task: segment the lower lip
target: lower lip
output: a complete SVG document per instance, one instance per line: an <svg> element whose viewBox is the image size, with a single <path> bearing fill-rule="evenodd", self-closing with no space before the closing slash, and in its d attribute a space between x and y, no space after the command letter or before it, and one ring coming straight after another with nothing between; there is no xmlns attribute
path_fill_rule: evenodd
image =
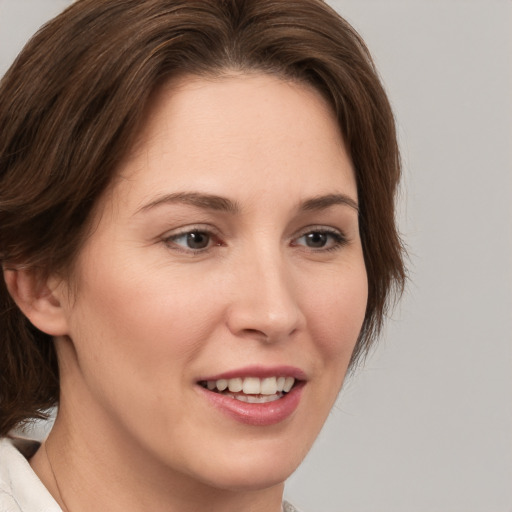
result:
<svg viewBox="0 0 512 512"><path fill-rule="evenodd" d="M200 386L199 389L210 402L222 412L237 421L244 424L256 426L267 426L277 424L285 420L292 415L299 405L300 400L304 383L298 383L292 390L281 398L272 402L253 404L255 403L246 403L222 394L210 391Z"/></svg>

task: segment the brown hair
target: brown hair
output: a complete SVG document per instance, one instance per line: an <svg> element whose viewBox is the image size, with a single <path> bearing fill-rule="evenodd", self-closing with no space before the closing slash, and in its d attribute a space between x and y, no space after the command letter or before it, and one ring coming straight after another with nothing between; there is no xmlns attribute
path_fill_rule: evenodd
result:
<svg viewBox="0 0 512 512"><path fill-rule="evenodd" d="M367 49L354 29L321 0L79 0L40 30L26 46L0 83L0 259L4 267L20 265L41 273L65 272L72 264L84 238L91 210L112 180L119 163L133 141L155 87L172 77L185 74L218 75L228 70L265 72L311 84L324 94L336 114L355 169L360 207L360 229L369 284L369 294L366 315L352 362L365 355L379 331L393 292L402 291L405 277L400 240L395 225L394 200L401 171L393 115ZM43 411L58 403L59 387L57 358L50 336L37 330L26 319L10 297L4 281L0 279L0 436L27 419L43 416Z"/></svg>

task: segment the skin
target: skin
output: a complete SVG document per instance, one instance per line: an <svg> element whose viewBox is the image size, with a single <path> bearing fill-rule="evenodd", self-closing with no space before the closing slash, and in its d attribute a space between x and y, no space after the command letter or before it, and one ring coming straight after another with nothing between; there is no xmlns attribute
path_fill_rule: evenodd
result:
<svg viewBox="0 0 512 512"><path fill-rule="evenodd" d="M39 289L20 273L6 278L20 305L26 288L36 299L23 310L38 327L54 335L61 367L61 404L56 424L45 445L30 463L62 506L73 512L93 510L125 511L280 511L284 480L296 469L318 434L338 394L363 321L367 299L367 280L358 227L357 200L354 172L334 116L321 95L309 87L262 74L231 74L215 79L187 77L163 87L155 97L138 142L120 167L119 178L94 211L94 229L77 259L72 283L53 277ZM288 419L271 426L244 425L215 408L199 392L197 379L247 366L248 362L262 366L291 365L305 372L306 380L298 407ZM209 194L227 199L239 207L236 213L179 201L161 201L162 196L180 193ZM211 233L204 251L191 250L183 233L195 230ZM349 200L306 210L300 207L306 200L336 194ZM307 234L324 230L325 247L312 247Z"/></svg>

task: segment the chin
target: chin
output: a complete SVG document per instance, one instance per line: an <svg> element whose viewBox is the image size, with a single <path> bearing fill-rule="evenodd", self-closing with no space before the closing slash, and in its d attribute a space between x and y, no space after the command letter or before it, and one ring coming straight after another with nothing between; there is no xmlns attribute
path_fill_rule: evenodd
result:
<svg viewBox="0 0 512 512"><path fill-rule="evenodd" d="M286 442L280 442L278 446L274 443L263 443L259 440L255 440L248 448L237 450L234 446L217 457L212 453L210 462L206 462L202 467L203 478L210 486L220 489L235 491L254 491L272 487L282 484L298 467L308 451L310 444L298 443L288 446Z"/></svg>
<svg viewBox="0 0 512 512"><path fill-rule="evenodd" d="M215 488L234 492L255 491L266 489L283 484L288 477L297 469L298 464L284 464L272 462L265 465L240 468L238 463L236 468L230 470L226 470L205 482L210 486Z"/></svg>

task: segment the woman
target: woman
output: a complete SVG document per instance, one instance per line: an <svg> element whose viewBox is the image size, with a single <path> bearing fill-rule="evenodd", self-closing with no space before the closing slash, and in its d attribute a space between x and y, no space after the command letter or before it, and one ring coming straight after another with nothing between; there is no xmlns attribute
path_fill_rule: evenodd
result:
<svg viewBox="0 0 512 512"><path fill-rule="evenodd" d="M283 482L300 464L329 413L348 369L367 352L380 328L392 291L401 289L404 277L401 249L394 221L394 196L399 177L399 161L392 113L364 44L350 26L321 1L213 0L79 0L35 35L3 79L0 91L0 251L3 267L1 337L2 369L0 428L0 509L80 512L85 510L266 511L293 510L282 502ZM46 442L23 449L8 433L58 403L58 417Z"/></svg>

